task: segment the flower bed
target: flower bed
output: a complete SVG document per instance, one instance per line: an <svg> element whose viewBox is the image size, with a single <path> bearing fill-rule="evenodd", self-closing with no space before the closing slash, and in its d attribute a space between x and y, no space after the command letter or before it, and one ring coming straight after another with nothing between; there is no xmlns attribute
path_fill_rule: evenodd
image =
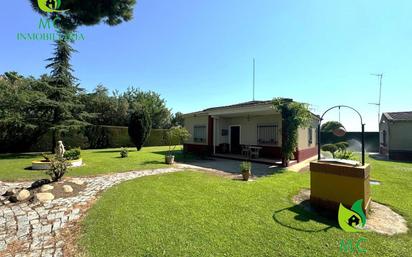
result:
<svg viewBox="0 0 412 257"><path fill-rule="evenodd" d="M32 170L48 170L50 167L50 162L48 161L32 161ZM83 163L82 159L78 159L76 160L71 160L67 161L69 162L71 167L79 167L83 165Z"/></svg>

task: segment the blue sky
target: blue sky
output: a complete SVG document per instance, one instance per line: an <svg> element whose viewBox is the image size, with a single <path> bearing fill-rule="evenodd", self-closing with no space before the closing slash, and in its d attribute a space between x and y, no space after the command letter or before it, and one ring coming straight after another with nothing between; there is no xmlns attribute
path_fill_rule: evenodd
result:
<svg viewBox="0 0 412 257"><path fill-rule="evenodd" d="M256 57L256 100L266 100L275 97L287 97L312 104L315 112L320 113L334 104L347 104L359 109L364 116L367 130L377 130L377 107L367 104L378 100L378 79L369 73L384 73L383 84L382 111L401 111L412 110L412 46L412 26L411 19L412 1L361 1L357 0L335 1L276 1L272 0L246 1L225 0L191 1L140 0L134 9L134 20L112 28L104 24L78 29L87 39L79 41L73 46L78 52L73 57L72 63L82 86L90 91L100 82L112 90L117 89L121 91L131 86L158 92L167 100L167 105L175 111L190 112L210 107L252 100L252 58ZM4 2L0 10L1 34L1 52L0 73L14 70L26 75L37 76L46 72L44 60L52 55L51 41L18 41L15 36L19 32L36 32L40 16L32 11L28 0ZM351 112L341 110L341 120L349 130L360 129ZM327 119L338 119L338 111L327 115Z"/></svg>

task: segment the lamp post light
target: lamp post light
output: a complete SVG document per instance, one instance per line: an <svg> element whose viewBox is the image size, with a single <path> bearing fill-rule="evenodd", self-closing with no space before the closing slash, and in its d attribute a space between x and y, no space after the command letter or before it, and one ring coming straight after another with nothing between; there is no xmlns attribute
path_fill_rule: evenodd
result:
<svg viewBox="0 0 412 257"><path fill-rule="evenodd" d="M337 108L348 108L354 111L358 114L360 119L362 132L361 135L361 141L362 147L361 151L362 157L362 166L365 165L365 154L364 137L365 123L364 125L362 117L361 115L357 110L352 107L344 105L338 105L330 108L325 111L320 118L318 126L318 138L317 142L318 146L318 160L321 160L321 125L324 115L331 110ZM336 136L343 136L346 134L346 130L342 127L341 127L334 129L333 132Z"/></svg>

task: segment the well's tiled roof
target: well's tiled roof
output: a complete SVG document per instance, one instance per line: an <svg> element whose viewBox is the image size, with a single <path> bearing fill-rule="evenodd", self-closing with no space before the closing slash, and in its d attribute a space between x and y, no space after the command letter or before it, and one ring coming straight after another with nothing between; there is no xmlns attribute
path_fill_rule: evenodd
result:
<svg viewBox="0 0 412 257"><path fill-rule="evenodd" d="M409 112L386 112L385 115L388 119L393 120L397 121L395 120L410 121L408 120L412 121L412 111L407 111Z"/></svg>

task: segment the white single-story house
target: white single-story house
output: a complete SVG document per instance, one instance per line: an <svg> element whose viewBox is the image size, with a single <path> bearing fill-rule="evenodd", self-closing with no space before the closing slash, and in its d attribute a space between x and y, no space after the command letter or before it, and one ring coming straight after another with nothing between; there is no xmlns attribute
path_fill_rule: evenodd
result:
<svg viewBox="0 0 412 257"><path fill-rule="evenodd" d="M273 108L273 101L269 100L267 101L251 101L232 105L209 108L201 111L190 113L184 115L184 127L190 132L191 136L184 144L185 151L208 155L213 155L221 157L242 157L242 151L245 146L259 148L259 157L257 161L265 159L275 162L281 160L282 132L282 121L281 114ZM298 162L311 157L317 154L317 128L319 120L319 116L313 115L313 123L307 128L300 128L298 132L298 147L295 153L295 158Z"/></svg>
<svg viewBox="0 0 412 257"><path fill-rule="evenodd" d="M389 159L396 160L407 160L412 161L412 111L407 112L387 112L382 114L380 123L379 127L380 139L380 153L386 155Z"/></svg>

